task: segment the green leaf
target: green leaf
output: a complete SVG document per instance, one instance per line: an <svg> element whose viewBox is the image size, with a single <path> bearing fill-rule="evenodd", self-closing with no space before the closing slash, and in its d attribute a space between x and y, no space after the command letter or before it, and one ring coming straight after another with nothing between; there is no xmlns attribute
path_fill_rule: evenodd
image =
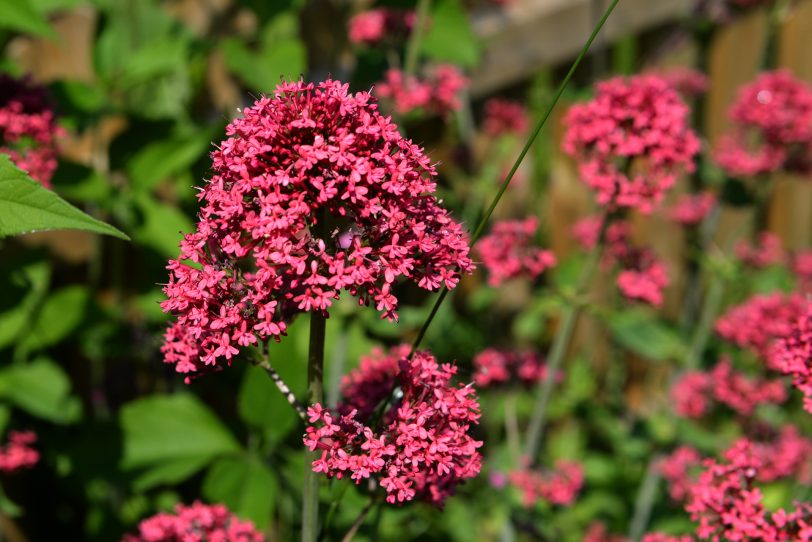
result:
<svg viewBox="0 0 812 542"><path fill-rule="evenodd" d="M202 493L210 502L222 502L232 511L240 517L251 520L261 530L267 526L271 518L277 489L276 478L269 469L255 458L245 457L221 458L211 466L203 483Z"/></svg>
<svg viewBox="0 0 812 542"><path fill-rule="evenodd" d="M163 484L170 485L176 484L190 477L202 469L211 461L211 457L207 456L191 457L186 457L176 460L171 460L158 464L154 467L148 469L142 473L134 480L133 487L136 491L142 492Z"/></svg>
<svg viewBox="0 0 812 542"><path fill-rule="evenodd" d="M606 322L616 341L632 352L654 361L680 358L685 351L685 347L678 333L664 323L658 320L656 315L649 311L641 309L632 309L612 314Z"/></svg>
<svg viewBox="0 0 812 542"><path fill-rule="evenodd" d="M5 0L0 3L0 28L5 28L17 31L50 38L56 37L55 33L48 23L46 19L35 7L31 0Z"/></svg>
<svg viewBox="0 0 812 542"><path fill-rule="evenodd" d="M188 168L205 153L211 145L210 133L205 132L189 135L191 136L179 136L164 140L155 142L145 147L128 162L127 168L132 186L136 190L144 191L153 188L156 184L178 172Z"/></svg>
<svg viewBox="0 0 812 542"><path fill-rule="evenodd" d="M143 224L133 232L133 237L136 241L156 250L163 256L171 258L177 257L179 250L179 245L184 232L193 231L193 224L185 214L176 208L160 202L145 194L140 194L135 197L136 203L143 214Z"/></svg>
<svg viewBox="0 0 812 542"><path fill-rule="evenodd" d="M150 467L167 462L179 462L184 460L195 462L209 460L221 455L235 452L240 449L233 436L213 413L194 396L187 393L168 396L153 396L140 399L125 406L120 414L120 421L123 432L123 453L122 466L126 469Z"/></svg>
<svg viewBox="0 0 812 542"><path fill-rule="evenodd" d="M0 238L8 236L37 231L61 229L79 229L112 236L126 240L130 240L124 233L113 227L88 215L71 205L54 193L32 179L24 172L12 164L8 156L0 153Z"/></svg>
<svg viewBox="0 0 812 542"><path fill-rule="evenodd" d="M480 52L479 43L472 29L468 15L457 0L439 0L434 5L431 15L430 26L421 43L421 52L433 60L458 64L467 67L474 67L479 60Z"/></svg>
<svg viewBox="0 0 812 542"><path fill-rule="evenodd" d="M227 39L222 44L222 50L228 67L250 88L259 92L271 92L280 82L282 78L297 79L305 68L305 51L299 40L287 40L277 43L268 50L255 53L246 48L240 40L234 39Z"/></svg>
<svg viewBox="0 0 812 542"><path fill-rule="evenodd" d="M21 341L20 347L27 350L42 349L57 343L69 336L83 321L89 301L89 294L84 286L70 286L55 291L48 296L30 328Z"/></svg>
<svg viewBox="0 0 812 542"><path fill-rule="evenodd" d="M76 421L81 415L81 404L77 398L70 396L70 380L61 367L46 359L40 359L27 364L16 364L0 370L0 396L30 414L57 423L68 423Z"/></svg>
<svg viewBox="0 0 812 542"><path fill-rule="evenodd" d="M16 305L0 314L0 348L6 347L22 336L24 332L30 324L37 308L46 294L50 280L50 266L45 262L39 262L22 267L17 270L18 276L22 278L18 286L26 292ZM17 285L12 273L12 283L6 285L6 295L12 296L14 294L8 290Z"/></svg>

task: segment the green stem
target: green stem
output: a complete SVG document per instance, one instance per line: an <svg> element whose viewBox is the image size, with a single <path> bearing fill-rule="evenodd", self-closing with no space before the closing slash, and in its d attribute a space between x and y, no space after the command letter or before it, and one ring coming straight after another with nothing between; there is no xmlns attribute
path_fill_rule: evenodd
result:
<svg viewBox="0 0 812 542"><path fill-rule="evenodd" d="M558 88L544 114L540 118L495 196L480 221L471 238L470 243L472 247L481 236L492 214L511 182L521 164L548 120L578 67L589 50L594 40L620 0L613 0L604 13ZM419 331L412 345L410 356L418 348L440 307L449 293L448 288L444 286L439 295L426 320Z"/></svg>
<svg viewBox="0 0 812 542"><path fill-rule="evenodd" d="M719 311L724 296L725 286L725 280L718 272L712 276L706 299L704 303L697 328L690 345L685 359L684 370L692 370L698 368L701 357L705 350L713 328L713 324Z"/></svg>
<svg viewBox="0 0 812 542"><path fill-rule="evenodd" d="M547 360L547 365L544 379L539 384L536 394L536 400L527 433L525 454L532 465L537 454L544 430L548 404L551 397L556 376L559 372L575 330L576 324L582 308L581 302L577 301L570 304L564 309L561 323L555 334ZM590 284L600 261L605 233L611 220L608 215L602 218L602 224L597 243L589 255L587 261L582 269L576 288L576 299L582 297Z"/></svg>
<svg viewBox="0 0 812 542"><path fill-rule="evenodd" d="M643 480L639 489L634 508L634 512L629 531L629 537L632 542L638 542L643 535L648 524L654 502L657 496L657 490L660 479L660 474L658 470L658 465L662 458L660 455L653 457L649 463Z"/></svg>
<svg viewBox="0 0 812 542"><path fill-rule="evenodd" d="M404 72L408 75L413 75L416 69L420 45L426 29L431 4L431 0L419 0L416 9L416 17L413 29L406 48L404 66Z"/></svg>

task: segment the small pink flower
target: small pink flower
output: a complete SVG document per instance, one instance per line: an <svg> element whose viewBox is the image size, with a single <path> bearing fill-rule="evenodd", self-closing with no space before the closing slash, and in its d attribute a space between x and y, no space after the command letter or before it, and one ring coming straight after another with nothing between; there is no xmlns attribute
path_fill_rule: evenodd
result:
<svg viewBox="0 0 812 542"><path fill-rule="evenodd" d="M625 269L620 272L617 279L617 285L624 297L630 300L643 302L658 307L663 303L663 290L670 282L665 264L652 258L644 267L636 269Z"/></svg>
<svg viewBox="0 0 812 542"><path fill-rule="evenodd" d="M769 232L761 232L755 245L750 244L745 241L739 242L736 247L736 255L745 265L757 269L781 263L786 259L781 240L777 235Z"/></svg>
<svg viewBox="0 0 812 542"><path fill-rule="evenodd" d="M348 24L348 32L350 43L373 46L385 41L405 38L412 29L415 19L414 10L402 10L387 8L378 8L359 13L351 17Z"/></svg>
<svg viewBox="0 0 812 542"><path fill-rule="evenodd" d="M257 530L251 522L238 519L223 504L207 505L200 502L196 502L189 506L177 504L174 514L160 513L141 522L137 533L125 535L121 542L203 542L207 541L228 542L265 542L265 536Z"/></svg>
<svg viewBox="0 0 812 542"><path fill-rule="evenodd" d="M677 502L681 502L688 496L691 486L694 481L690 471L694 468L700 465L701 457L695 449L689 446L683 446L676 449L669 455L660 460L658 467L660 473L669 485L668 489L670 497Z"/></svg>
<svg viewBox="0 0 812 542"><path fill-rule="evenodd" d="M717 320L715 328L718 335L724 339L742 348L751 349L769 361L768 356L771 344L775 340L790 333L793 325L804 313L806 304L802 296L797 294L788 295L780 293L774 293L769 295L759 294L753 296L743 303L731 308Z"/></svg>
<svg viewBox="0 0 812 542"><path fill-rule="evenodd" d="M812 412L812 305L806 302L803 313L790 321L783 336L779 338L773 346L769 354L770 365L788 375L792 376L794 385L804 394L804 407L807 411Z"/></svg>
<svg viewBox="0 0 812 542"><path fill-rule="evenodd" d="M546 374L546 367L542 357L534 351L512 351L489 348L479 353L473 358L474 374L474 382L478 387L483 388L506 383L514 379L526 384L533 384L543 379Z"/></svg>
<svg viewBox="0 0 812 542"><path fill-rule="evenodd" d="M538 220L534 217L530 217L524 220L505 220L496 222L491 229L491 233L481 238L475 245L475 249L482 259L482 263L489 273L488 282L491 286L498 286L507 280L519 277L534 279L556 264L555 255L550 251L534 245L534 237L538 227Z"/></svg>
<svg viewBox="0 0 812 542"><path fill-rule="evenodd" d="M7 473L13 472L34 467L38 462L40 458L39 452L32 446L37 440L35 433L31 431L9 431L8 443L0 448L0 471Z"/></svg>
<svg viewBox="0 0 812 542"><path fill-rule="evenodd" d="M436 115L445 116L453 111L459 110L461 106L459 95L468 86L468 81L457 68L451 65L437 65L429 70L428 75L422 79L412 75L407 75L403 71L391 69L386 72L384 80L378 83L375 88L376 95L391 103L396 113L403 115L419 110Z"/></svg>
<svg viewBox="0 0 812 542"><path fill-rule="evenodd" d="M670 210L669 215L672 220L684 226L695 226L702 222L710 213L716 204L716 196L710 192L701 192L697 194L688 194L681 196Z"/></svg>
<svg viewBox="0 0 812 542"><path fill-rule="evenodd" d="M546 501L552 504L564 506L572 504L575 500L583 485L583 470L580 464L570 461L561 460L556 463L555 469L546 472L524 469L511 472L509 476L510 482L522 492L524 506L529 507L533 506L539 501Z"/></svg>
<svg viewBox="0 0 812 542"><path fill-rule="evenodd" d="M525 107L519 102L512 101L498 98L491 98L484 104L484 112L483 129L485 133L491 137L498 137L504 134L510 134L521 135L525 133L529 126L529 121L527 112Z"/></svg>

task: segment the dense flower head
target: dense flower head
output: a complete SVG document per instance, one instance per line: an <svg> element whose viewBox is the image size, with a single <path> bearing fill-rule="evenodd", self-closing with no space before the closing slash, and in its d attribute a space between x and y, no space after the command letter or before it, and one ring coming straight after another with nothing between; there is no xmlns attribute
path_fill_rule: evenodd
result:
<svg viewBox="0 0 812 542"><path fill-rule="evenodd" d="M368 420L379 405L390 396L397 381L397 376L400 371L400 361L409 355L411 348L407 343L385 350L377 346L367 355L361 357L357 368L342 376L340 389L343 400L338 406L340 413L345 414L355 411L355 417L361 420Z"/></svg>
<svg viewBox="0 0 812 542"><path fill-rule="evenodd" d="M382 42L396 38L403 38L409 34L415 22L415 14L413 10L402 10L391 8L377 8L358 13L350 18L348 24L348 35L350 42L355 44L376 45Z"/></svg>
<svg viewBox="0 0 812 542"><path fill-rule="evenodd" d="M196 502L188 506L178 503L174 513L160 513L141 522L137 533L125 535L122 542L263 542L265 538L250 521L243 521L234 516L223 504L207 505L200 502Z"/></svg>
<svg viewBox="0 0 812 542"><path fill-rule="evenodd" d="M716 196L711 192L701 192L696 194L686 194L680 197L670 209L669 216L673 221L685 226L695 226L702 222L710 213L716 204Z"/></svg>
<svg viewBox="0 0 812 542"><path fill-rule="evenodd" d="M282 83L273 96L260 99L227 127L227 137L212 154L214 174L198 194L202 204L196 230L183 238L179 258L169 261L170 279L164 290L168 299L162 303L163 310L178 317L165 333L164 359L182 373L193 373L229 362L243 347L284 336L289 320L300 312L326 312L343 289L358 297L362 304L374 304L384 317L395 320L398 301L393 289L401 276L430 291L457 285L461 274L473 271L466 232L435 199L435 170L419 146L402 137L390 119L381 115L369 93L348 94L347 85L330 80L317 84L300 82Z"/></svg>
<svg viewBox="0 0 812 542"><path fill-rule="evenodd" d="M755 378L750 378L734 369L729 359L723 358L708 372L694 370L686 372L675 382L671 392L671 397L675 411L680 416L697 419L707 414L715 404L723 405L743 416L750 416L758 405L774 403L780 404L786 400L786 391L781 381Z"/></svg>
<svg viewBox="0 0 812 542"><path fill-rule="evenodd" d="M716 153L716 160L730 175L747 177L771 173L779 170L802 173L809 173L812 169L812 87L796 78L787 69L762 73L752 82L741 88L736 102L732 105L729 115L734 124L733 132L721 140Z"/></svg>
<svg viewBox="0 0 812 542"><path fill-rule="evenodd" d="M56 140L62 133L62 129L57 126L52 104L44 87L34 84L29 78L17 79L5 74L0 74L0 153L7 154L13 163L43 185L49 188L51 179L57 167L57 147Z"/></svg>
<svg viewBox="0 0 812 542"><path fill-rule="evenodd" d="M770 232L760 232L755 245L743 240L739 242L736 247L736 255L745 265L757 269L784 262L785 254L780 237Z"/></svg>
<svg viewBox="0 0 812 542"><path fill-rule="evenodd" d="M470 435L471 427L479 422L479 407L472 385L452 385L451 380L456 373L456 367L449 364L439 364L430 353L417 351L411 359L400 355L403 350L395 349L389 355L398 359L398 371L395 378L401 393L382 420L382 428L374 429L353 409L344 414L330 412L317 403L308 409L309 422L303 442L311 451L321 450L321 457L313 462L313 470L337 478L348 476L358 484L373 476L387 493L387 503L402 503L418 498L440 506L460 483L477 475L481 467L481 456L477 450L483 444ZM380 363L387 363L385 355L377 358ZM356 378L353 386L361 388ZM366 373L372 374L367 366Z"/></svg>
<svg viewBox="0 0 812 542"><path fill-rule="evenodd" d="M598 202L611 208L636 208L643 212L651 212L661 201L666 191L674 185L680 172L694 170L694 158L700 148L700 142L688 125L689 110L678 94L664 78L652 75L642 75L627 79L615 78L599 83L593 100L572 107L564 120L567 128L563 143L564 150L578 161L580 175L588 186L596 192Z"/></svg>
<svg viewBox="0 0 812 542"><path fill-rule="evenodd" d="M468 80L454 65L442 64L430 68L428 74L425 78L419 78L396 69L390 69L385 73L384 80L378 83L375 88L376 94L391 104L395 112L402 115L420 110L430 114L444 116L461 108L460 94L468 85Z"/></svg>
<svg viewBox="0 0 812 542"><path fill-rule="evenodd" d="M513 380L528 384L533 384L543 379L546 373L546 366L541 355L532 350L517 351L488 348L473 357L474 375L474 383L481 388L507 383Z"/></svg>
<svg viewBox="0 0 812 542"><path fill-rule="evenodd" d="M527 131L529 124L528 112L522 103L510 100L498 98L491 98L484 104L484 112L483 129L485 133L491 137L498 137L504 134L509 134L522 135Z"/></svg>
<svg viewBox="0 0 812 542"><path fill-rule="evenodd" d="M521 469L510 473L509 478L510 482L521 491L523 503L527 508L533 506L540 501L545 501L552 504L565 506L574 502L583 485L584 479L583 467L579 463L572 461L561 460L555 463L555 469L544 471Z"/></svg>
<svg viewBox="0 0 812 542"><path fill-rule="evenodd" d="M31 431L10 431L7 444L0 446L0 472L8 473L30 468L36 465L40 458L40 454L33 446L37 439L35 433Z"/></svg>
<svg viewBox="0 0 812 542"><path fill-rule="evenodd" d="M691 471L701 463L701 457L697 450L689 446L681 446L660 460L657 466L661 476L665 479L668 484L668 491L671 498L677 502L681 502L688 497L693 480Z"/></svg>
<svg viewBox="0 0 812 542"><path fill-rule="evenodd" d="M523 220L504 220L494 223L489 234L481 238L475 245L475 249L482 261L483 266L488 270L488 283L492 286L498 286L507 280L519 277L536 278L548 269L556 265L556 259L552 251L543 249L535 244L534 238L538 228L538 219L534 217L529 217Z"/></svg>
<svg viewBox="0 0 812 542"><path fill-rule="evenodd" d="M666 267L662 262L652 257L647 259L637 268L625 269L620 272L617 278L617 286L624 297L630 300L643 302L658 307L663 303L663 290L670 282Z"/></svg>
<svg viewBox="0 0 812 542"><path fill-rule="evenodd" d="M804 395L804 407L807 411L812 412L812 304L807 303L802 313L791 321L784 335L778 339L771 349L769 356L770 365L776 369L792 377L794 386L798 388Z"/></svg>
<svg viewBox="0 0 812 542"><path fill-rule="evenodd" d="M751 349L769 361L769 350L773 341L786 335L790 332L792 326L805 311L805 302L802 296L798 294L785 294L778 292L770 294L756 294L741 304L732 307L717 320L715 328L717 333L724 339L742 348Z"/></svg>

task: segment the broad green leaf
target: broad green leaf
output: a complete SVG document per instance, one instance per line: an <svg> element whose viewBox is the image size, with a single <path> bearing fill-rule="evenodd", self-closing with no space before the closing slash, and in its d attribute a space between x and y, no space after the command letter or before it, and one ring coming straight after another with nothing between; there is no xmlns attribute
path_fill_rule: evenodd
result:
<svg viewBox="0 0 812 542"><path fill-rule="evenodd" d="M210 134L206 131L186 136L180 136L152 143L144 148L128 162L127 168L132 186L135 190L144 191L149 190L162 180L176 173L188 168L210 148L211 142Z"/></svg>
<svg viewBox="0 0 812 542"><path fill-rule="evenodd" d="M685 347L678 333L657 318L652 312L641 309L631 309L609 315L607 324L617 342L632 352L651 360L658 361L670 359L677 359L683 355Z"/></svg>
<svg viewBox="0 0 812 542"><path fill-rule="evenodd" d="M167 462L192 461L201 461L205 458L212 459L220 455L236 452L240 448L233 436L214 414L195 396L188 394L148 396L128 404L121 410L120 421L123 432L123 453L122 466L127 469L150 467Z"/></svg>
<svg viewBox="0 0 812 542"><path fill-rule="evenodd" d="M298 79L305 67L305 50L299 40L291 39L278 42L267 51L252 52L238 39L227 39L222 44L222 50L229 68L251 89L261 93L270 93L281 82L282 78L291 79Z"/></svg>
<svg viewBox="0 0 812 542"><path fill-rule="evenodd" d="M70 396L70 380L60 366L47 359L40 359L30 363L12 365L0 370L0 396L30 414L57 423L69 423L77 420L81 414L81 404L77 398Z"/></svg>
<svg viewBox="0 0 812 542"><path fill-rule="evenodd" d="M180 243L184 233L192 231L193 225L190 219L183 213L176 208L160 202L145 194L136 195L136 202L143 215L143 224L133 232L133 237L136 241L156 250L163 256L170 258L177 257Z"/></svg>
<svg viewBox="0 0 812 542"><path fill-rule="evenodd" d="M466 67L472 67L477 64L480 54L480 47L476 37L473 32L467 12L463 9L458 0L438 0L434 5L431 15L429 28L421 43L421 50L423 54L434 60L459 64Z"/></svg>
<svg viewBox="0 0 812 542"><path fill-rule="evenodd" d="M176 484L187 479L205 467L211 460L211 456L206 455L202 455L197 457L185 457L181 459L165 461L143 472L134 480L133 487L136 491L145 491L164 484L169 485Z"/></svg>
<svg viewBox="0 0 812 542"><path fill-rule="evenodd" d="M203 495L210 501L223 503L238 516L253 521L259 529L264 529L270 521L277 490L276 478L270 470L256 458L248 457L230 457L217 460L209 470L202 486Z"/></svg>
<svg viewBox="0 0 812 542"><path fill-rule="evenodd" d="M124 233L113 227L88 215L71 205L54 193L32 179L24 172L12 164L8 156L0 153L0 238L12 235L46 230L67 229L76 229L114 236L126 240L130 240Z"/></svg>
<svg viewBox="0 0 812 542"><path fill-rule="evenodd" d="M4 28L45 37L52 38L56 35L41 12L37 9L31 0L5 0L0 2L0 28Z"/></svg>
<svg viewBox="0 0 812 542"><path fill-rule="evenodd" d="M167 36L154 41L148 42L131 54L127 56L123 66L124 70L120 82L128 87L149 81L160 76L171 74L185 68L188 48L185 40L178 36Z"/></svg>
<svg viewBox="0 0 812 542"><path fill-rule="evenodd" d="M12 282L6 285L6 295L14 295L8 289L17 286L26 292L18 303L11 308L0 313L0 348L6 347L22 336L24 332L30 324L37 308L40 304L47 291L50 280L51 267L45 262L38 262L33 264L27 265L18 270L20 280L18 285L13 279L15 274L12 274Z"/></svg>
<svg viewBox="0 0 812 542"><path fill-rule="evenodd" d="M45 348L59 342L69 336L81 323L84 318L89 302L89 295L87 289L82 286L70 286L55 291L46 298L45 302L36 316L30 329L25 334L20 344L21 348L29 350Z"/></svg>

